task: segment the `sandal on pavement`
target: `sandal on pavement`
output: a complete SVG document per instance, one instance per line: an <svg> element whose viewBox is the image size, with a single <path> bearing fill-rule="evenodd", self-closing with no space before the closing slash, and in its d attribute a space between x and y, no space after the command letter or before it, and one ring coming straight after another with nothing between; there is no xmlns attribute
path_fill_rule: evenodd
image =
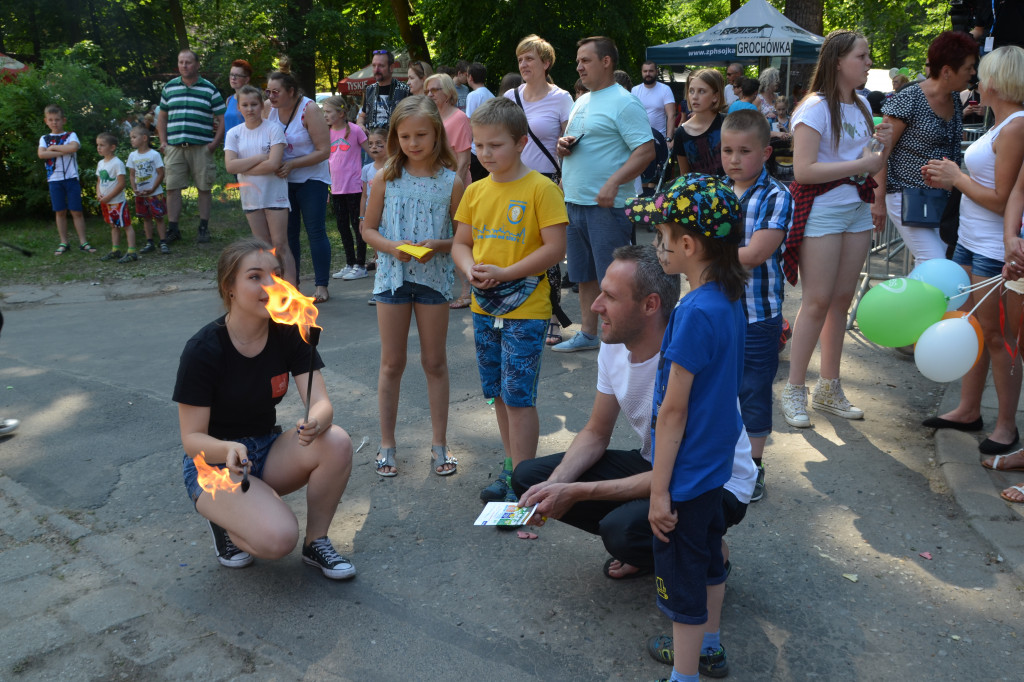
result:
<svg viewBox="0 0 1024 682"><path fill-rule="evenodd" d="M471 302L470 296L461 296L454 300L450 302L449 307L451 309L463 309L469 307Z"/></svg>
<svg viewBox="0 0 1024 682"><path fill-rule="evenodd" d="M551 346L556 345L562 342L561 327L558 322L550 322L548 329L545 344Z"/></svg>
<svg viewBox="0 0 1024 682"><path fill-rule="evenodd" d="M606 577L613 580L629 580L642 577L653 573L653 567L633 567L638 569L634 572L623 576L617 577L610 575L610 568L613 561L620 561L620 565L626 563L611 557L604 563L603 572Z"/></svg>
<svg viewBox="0 0 1024 682"><path fill-rule="evenodd" d="M392 447L387 448L381 447L378 451L379 458L375 460L376 472L379 476L386 477L393 477L397 475L395 460L396 448ZM384 471L384 467L390 467L393 471Z"/></svg>
<svg viewBox="0 0 1024 682"><path fill-rule="evenodd" d="M673 665L674 658L673 637L669 635L662 634L649 638L647 642L647 648L648 652L654 660L664 664Z"/></svg>
<svg viewBox="0 0 1024 682"><path fill-rule="evenodd" d="M1024 499L1015 499L1009 496L1007 493L1010 490L1016 490L1024 498L1024 484L1020 485L1012 486L1000 492L1000 496L1005 500L1012 503L1018 503L1016 504L1024 503Z"/></svg>
<svg viewBox="0 0 1024 682"><path fill-rule="evenodd" d="M434 473L440 476L447 476L456 473L458 463L457 459L449 455L447 446L431 446L431 451L433 456L431 460L431 466ZM451 466L451 469L444 469L445 466Z"/></svg>
<svg viewBox="0 0 1024 682"><path fill-rule="evenodd" d="M56 256L60 256L69 251L69 245L66 243L60 243L56 249L53 255Z"/></svg>
<svg viewBox="0 0 1024 682"><path fill-rule="evenodd" d="M1011 471L1024 471L1024 465L1018 466L1000 466L1002 461L1014 456L1024 456L1024 450L1018 450L1010 454L998 455L991 459L984 460L980 463L984 468L995 471L1000 471L1004 472Z"/></svg>
<svg viewBox="0 0 1024 682"><path fill-rule="evenodd" d="M314 296L314 304L324 303L328 301L330 297L325 287L323 293L317 292Z"/></svg>
<svg viewBox="0 0 1024 682"><path fill-rule="evenodd" d="M87 241L80 245L80 250L84 252L92 254L97 253L97 250Z"/></svg>

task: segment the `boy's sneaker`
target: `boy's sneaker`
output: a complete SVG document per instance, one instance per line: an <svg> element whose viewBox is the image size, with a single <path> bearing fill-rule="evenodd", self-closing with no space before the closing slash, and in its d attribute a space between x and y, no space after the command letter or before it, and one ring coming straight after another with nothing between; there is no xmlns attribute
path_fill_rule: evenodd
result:
<svg viewBox="0 0 1024 682"><path fill-rule="evenodd" d="M808 428L810 425L810 421L806 411L806 388L804 385L796 386L787 382L783 389L780 401L785 420L789 424L797 428Z"/></svg>
<svg viewBox="0 0 1024 682"><path fill-rule="evenodd" d="M510 484L510 480L511 472L506 471L502 471L498 478L480 492L480 499L485 502L505 502L511 494L513 501L517 501Z"/></svg>
<svg viewBox="0 0 1024 682"><path fill-rule="evenodd" d="M367 269L363 266L355 265L350 268L348 273L341 278L344 280L355 280L365 278L368 276Z"/></svg>
<svg viewBox="0 0 1024 682"><path fill-rule="evenodd" d="M759 501L764 496L765 482L765 470L763 465L757 467L757 475L754 489L750 499L751 502Z"/></svg>
<svg viewBox="0 0 1024 682"><path fill-rule="evenodd" d="M222 566L233 568L240 568L245 567L253 563L253 557L249 554L239 549L231 540L227 531L211 521L208 521L212 533L218 560Z"/></svg>
<svg viewBox="0 0 1024 682"><path fill-rule="evenodd" d="M146 245L140 249L138 253L144 254L155 252L156 248L154 243L151 241L147 241Z"/></svg>
<svg viewBox="0 0 1024 682"><path fill-rule="evenodd" d="M166 255L171 253L171 249L166 241L160 241L160 253Z"/></svg>
<svg viewBox="0 0 1024 682"><path fill-rule="evenodd" d="M599 337L588 338L581 332L577 332L573 337L566 341L564 341L551 347L552 351L559 352L574 352L599 349L601 343Z"/></svg>
<svg viewBox="0 0 1024 682"><path fill-rule="evenodd" d="M344 279L345 275L349 274L354 266L346 266L340 270L332 275L332 278L337 279Z"/></svg>
<svg viewBox="0 0 1024 682"><path fill-rule="evenodd" d="M702 651L699 660L698 672L702 675L714 678L721 678L728 675L728 665L724 648L720 646L717 650L710 652L707 650Z"/></svg>
<svg viewBox="0 0 1024 682"><path fill-rule="evenodd" d="M102 261L106 261L117 260L121 258L122 254L120 250L113 250L99 259Z"/></svg>
<svg viewBox="0 0 1024 682"><path fill-rule="evenodd" d="M124 264L139 260L139 255L134 251L128 251L125 255L118 260L118 263Z"/></svg>
<svg viewBox="0 0 1024 682"><path fill-rule="evenodd" d="M211 238L209 230L207 226L200 225L198 229L197 239L197 243L207 243L211 241Z"/></svg>
<svg viewBox="0 0 1024 682"><path fill-rule="evenodd" d="M839 379L829 379L819 378L814 390L812 398L812 405L816 410L830 413L848 419L863 419L864 411L852 405L846 397L844 393Z"/></svg>
<svg viewBox="0 0 1024 682"><path fill-rule="evenodd" d="M326 535L315 540L308 545L303 545L302 554L304 563L320 568L324 576L333 579L347 579L356 576L356 570L350 562L336 551Z"/></svg>

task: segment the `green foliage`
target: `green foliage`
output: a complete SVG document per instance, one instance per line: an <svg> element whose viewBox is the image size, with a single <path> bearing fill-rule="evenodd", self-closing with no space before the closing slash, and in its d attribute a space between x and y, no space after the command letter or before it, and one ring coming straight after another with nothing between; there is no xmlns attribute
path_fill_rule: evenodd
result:
<svg viewBox="0 0 1024 682"><path fill-rule="evenodd" d="M95 168L98 158L95 148L95 138L98 133L112 130L118 120L124 118L130 106L120 90L111 84L109 78L97 67L62 56L53 55L40 67L23 74L11 82L0 84L0 194L0 213L46 213L50 206L44 163L36 156L39 137L49 132L43 122L45 106L52 103L62 106L68 119L65 129L76 133L82 146L77 155L83 193L88 198L95 183ZM121 144L118 149L127 155L127 145ZM72 52L79 54L89 51L86 47Z"/></svg>

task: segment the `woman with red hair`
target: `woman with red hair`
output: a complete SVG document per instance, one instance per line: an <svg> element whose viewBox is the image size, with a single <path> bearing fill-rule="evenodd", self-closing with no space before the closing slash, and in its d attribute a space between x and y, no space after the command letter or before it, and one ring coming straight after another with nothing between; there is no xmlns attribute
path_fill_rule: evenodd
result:
<svg viewBox="0 0 1024 682"><path fill-rule="evenodd" d="M229 72L229 80L230 86L235 92L229 96L226 103L227 107L224 117L225 132L245 121L238 108L237 95L244 86L249 85L253 70L248 61L241 59L237 59L232 62Z"/></svg>

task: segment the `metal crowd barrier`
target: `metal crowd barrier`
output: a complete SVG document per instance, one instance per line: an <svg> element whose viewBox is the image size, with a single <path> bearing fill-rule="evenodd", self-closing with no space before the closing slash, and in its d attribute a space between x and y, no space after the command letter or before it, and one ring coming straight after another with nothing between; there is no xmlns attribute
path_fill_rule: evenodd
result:
<svg viewBox="0 0 1024 682"><path fill-rule="evenodd" d="M910 251L904 243L894 223L887 218L885 229L878 233L873 233L872 245L865 260L848 318L846 328L849 332L853 328L858 307L862 298L870 288L872 280L881 281L905 276L910 272L912 259Z"/></svg>

